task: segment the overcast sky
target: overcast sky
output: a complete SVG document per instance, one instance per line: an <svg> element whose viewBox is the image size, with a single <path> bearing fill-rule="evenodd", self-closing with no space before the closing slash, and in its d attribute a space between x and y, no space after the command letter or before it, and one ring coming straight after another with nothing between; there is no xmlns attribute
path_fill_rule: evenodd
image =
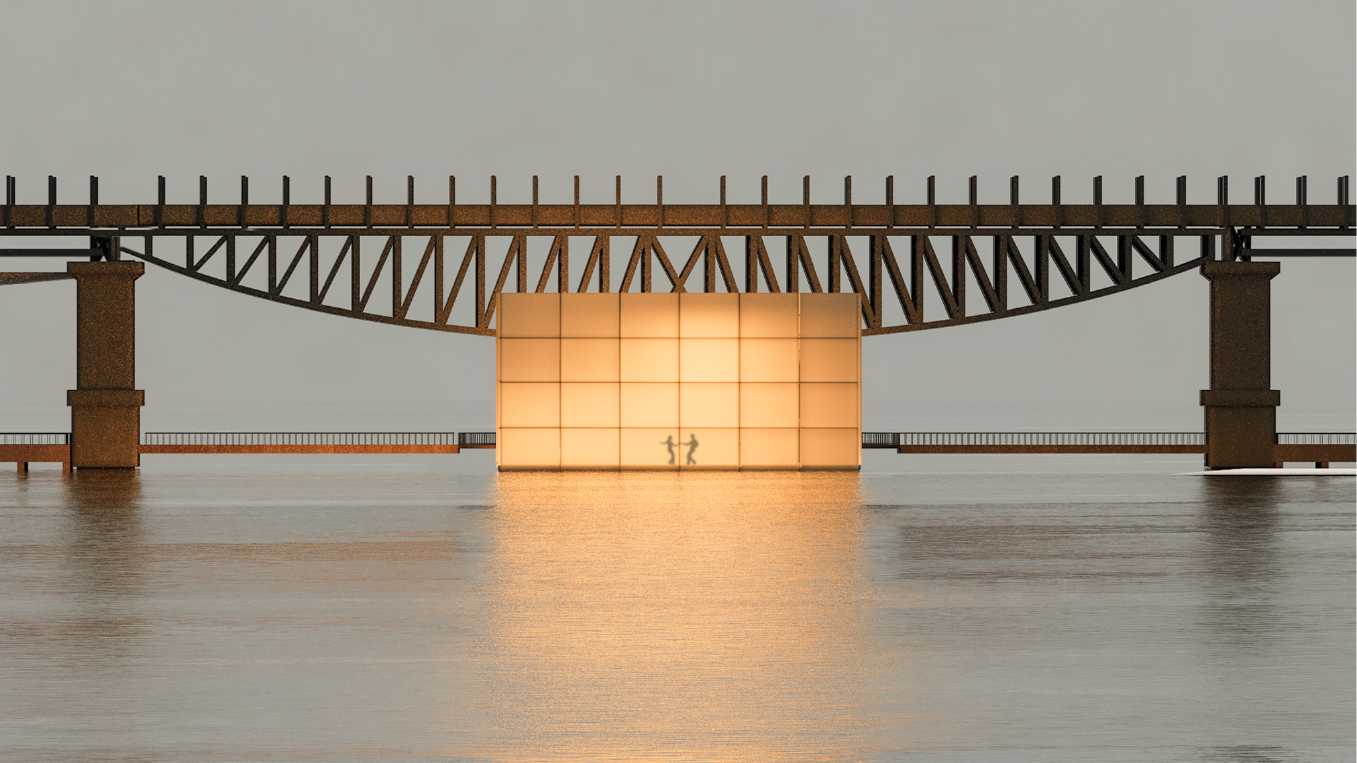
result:
<svg viewBox="0 0 1357 763"><path fill-rule="evenodd" d="M925 175L938 175L940 200L963 199L967 175L980 175L982 200L1003 201L1013 173L1035 192L1061 173L1066 202L1086 201L1090 176L1104 175L1107 201L1130 200L1134 175L1145 174L1150 201L1172 199L1173 177L1187 174L1192 201L1213 201L1215 176L1229 173L1236 198L1247 198L1253 175L1268 174L1273 196L1290 192L1295 175L1310 174L1312 200L1332 202L1335 175L1354 173L1354 4L1349 0L1296 2L1117 2L645 3L73 3L0 1L0 173L17 176L22 202L41 202L49 173L79 202L88 174L99 174L105 202L153 201L157 173L169 177L171 200L190 201L200 173L231 203L241 174L252 177L252 200L276 201L278 176L292 175L294 201L318 200L321 176L335 177L337 201L361 198L363 174L375 175L379 196L399 200L408 173L436 200L450 172L459 175L459 198L483 201L489 173L499 175L501 201L527 200L531 174L542 176L544 201L569 201L571 175L582 174L585 198L609 202L614 173L628 178L629 199L650 201L655 174L663 174L668 202L710 202L720 174L729 175L731 201L757 199L759 175L770 175L774 200L799 201L801 174L814 176L817 200L833 201L845 174L855 175L855 200L880 200L882 176L894 173L900 202L920 198ZM228 292L150 267L138 287L138 385L147 390L144 429L492 428L493 344L489 339L392 327L299 310ZM1124 294L1026 317L864 340L864 429L1198 428L1197 390L1206 385L1206 283L1189 273ZM1351 430L1354 417L1354 268L1352 261L1288 261L1274 284L1273 365L1284 430ZM56 283L0 290L0 430L67 429L64 390L74 385L73 285ZM10 260L6 270L51 268L53 263Z"/></svg>

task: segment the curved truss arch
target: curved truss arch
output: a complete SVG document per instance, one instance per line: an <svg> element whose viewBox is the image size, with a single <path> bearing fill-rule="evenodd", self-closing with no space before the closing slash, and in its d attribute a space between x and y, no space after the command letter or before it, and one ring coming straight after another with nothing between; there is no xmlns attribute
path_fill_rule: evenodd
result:
<svg viewBox="0 0 1357 763"><path fill-rule="evenodd" d="M320 312L407 327L492 336L498 297L502 292L857 292L862 298L862 331L867 336L946 327L1021 315L1104 297L1186 271L1213 257L1216 232L1130 229L1040 230L845 229L831 233L765 228L716 232L698 229L424 230L185 230L144 235L140 250L129 246L135 239L124 235L120 251L187 277L258 298ZM1176 251L1183 240L1191 244L1186 260Z"/></svg>

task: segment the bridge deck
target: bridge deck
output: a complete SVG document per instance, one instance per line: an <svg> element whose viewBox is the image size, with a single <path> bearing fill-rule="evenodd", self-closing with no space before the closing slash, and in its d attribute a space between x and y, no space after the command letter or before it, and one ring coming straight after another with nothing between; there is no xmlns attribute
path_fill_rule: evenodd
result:
<svg viewBox="0 0 1357 763"><path fill-rule="evenodd" d="M52 462L62 463L63 472L70 472L70 449L68 444L8 444L0 443L0 462L16 462L19 475L27 474L29 463Z"/></svg>
<svg viewBox="0 0 1357 763"><path fill-rule="evenodd" d="M1026 203L992 204L967 203L919 204L844 203L724 204L622 203L620 199L612 203L550 204L379 203L371 204L261 204L248 202L183 204L15 204L0 209L6 217L0 224L9 234L36 230L45 235L86 234L92 231L182 228L431 228L525 228L529 229L645 227L650 228L768 228L964 226L1130 226L1220 228L1227 226L1320 227L1352 228L1352 207L1344 198L1335 203L1152 204Z"/></svg>

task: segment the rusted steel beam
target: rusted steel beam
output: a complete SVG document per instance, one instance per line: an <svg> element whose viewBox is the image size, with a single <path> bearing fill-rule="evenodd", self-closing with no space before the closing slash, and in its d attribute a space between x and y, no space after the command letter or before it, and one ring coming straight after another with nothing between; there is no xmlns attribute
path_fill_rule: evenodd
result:
<svg viewBox="0 0 1357 763"><path fill-rule="evenodd" d="M7 209L8 219L1 229L41 229L47 234L80 234L112 228L358 228L571 228L611 227L736 229L769 227L853 229L903 227L944 228L1012 227L1025 228L1085 227L1188 228L1254 227L1279 228L1351 228L1355 208L1338 204L1204 204L1190 205L1168 204L1021 204L1017 205L915 204L725 204L493 204L337 204L234 204L56 204L17 204Z"/></svg>
<svg viewBox="0 0 1357 763"><path fill-rule="evenodd" d="M41 273L37 272L27 273L22 272L12 273L0 273L0 285L13 285L74 279L73 275L66 273Z"/></svg>
<svg viewBox="0 0 1357 763"><path fill-rule="evenodd" d="M69 469L70 457L70 446L66 444L0 444L0 462L32 463L45 462L51 462L62 463L65 468Z"/></svg>
<svg viewBox="0 0 1357 763"><path fill-rule="evenodd" d="M760 291L759 274L770 292L854 292L862 297L862 333L870 335L944 327L1030 313L1122 291L1194 268L1202 262L1260 257L1347 254L1352 250L1251 248L1253 237L1288 235L1352 237L1355 213L1346 176L1338 179L1335 203L1313 204L1306 177L1296 178L1295 203L1268 204L1263 179L1255 179L1252 203L1229 203L1228 177L1217 178L1215 204L1188 204L1186 177L1177 177L1172 204L1147 204L1145 177L1134 178L1134 204L1105 204L1102 177L1093 178L1091 203L1066 204L1059 176L1051 179L1050 203L1022 203L1017 176L1009 178L1008 204L980 204L977 177L969 177L966 204L938 203L936 177L925 178L923 204L898 203L893 176L886 179L884 204L854 203L851 177L844 178L842 203L812 203L810 177L802 177L800 204L771 204L767 175L760 178L758 204L730 203L723 175L716 204L666 204L662 178L656 177L654 203L624 203L620 176L615 178L612 203L582 204L579 177L574 177L570 204L543 204L538 177L531 178L531 204L500 204L497 177L489 177L488 204L457 203L456 178L449 176L446 203L416 204L413 176L406 176L404 203L377 203L372 176L364 177L362 204L334 204L331 177L325 176L321 204L294 203L290 177L282 177L282 204L252 204L246 177L229 203L209 203L207 178L199 176L196 204L170 204L164 179L158 176L154 204L102 204L95 177L82 204L59 204L56 179L49 177L45 204L19 204L13 177L7 177L0 237L88 236L93 260L127 254L207 283L305 309L396 325L486 335L493 334L499 296L505 291L570 291L570 236L593 237L576 291ZM723 236L745 237L743 287L724 247ZM611 238L630 250L618 285L611 280ZM781 284L765 239L780 237L785 255ZM463 246L458 237L469 239L453 281L444 245ZM531 237L553 237L541 268L528 247ZM1174 251L1177 236L1198 236L1200 253L1188 260L1195 248ZM347 266L350 292L345 307L335 282ZM412 318L412 306L427 298L433 310ZM382 281L388 281L390 299L372 299ZM141 252L116 243L142 237ZM462 292L472 304L469 310L454 309ZM981 299L965 299L972 279ZM950 237L950 252L930 239ZM370 240L366 263L360 255L364 237ZM183 265L174 255L183 241Z"/></svg>
<svg viewBox="0 0 1357 763"><path fill-rule="evenodd" d="M1278 463L1293 462L1357 462L1357 445L1329 444L1279 444L1275 446L1274 460Z"/></svg>

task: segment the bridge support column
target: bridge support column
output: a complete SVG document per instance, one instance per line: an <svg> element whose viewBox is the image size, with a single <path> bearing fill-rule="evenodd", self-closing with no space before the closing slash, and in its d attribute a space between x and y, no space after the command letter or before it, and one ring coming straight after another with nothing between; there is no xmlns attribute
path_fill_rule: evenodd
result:
<svg viewBox="0 0 1357 763"><path fill-rule="evenodd" d="M1210 389L1200 391L1200 402L1204 408L1205 466L1212 469L1226 468L1272 467L1275 463L1276 410L1280 402L1280 392L1270 388L1270 280L1280 272L1280 264L1275 262L1209 261L1202 265L1201 273L1209 282L1210 343L1209 347Z"/></svg>
<svg viewBox="0 0 1357 763"><path fill-rule="evenodd" d="M139 466L140 409L144 403L144 392L135 388L135 326L134 281L144 273L143 263L122 261L69 262L66 271L76 279L77 341L77 389L68 390L67 401L71 409L70 463L77 468L135 468Z"/></svg>

